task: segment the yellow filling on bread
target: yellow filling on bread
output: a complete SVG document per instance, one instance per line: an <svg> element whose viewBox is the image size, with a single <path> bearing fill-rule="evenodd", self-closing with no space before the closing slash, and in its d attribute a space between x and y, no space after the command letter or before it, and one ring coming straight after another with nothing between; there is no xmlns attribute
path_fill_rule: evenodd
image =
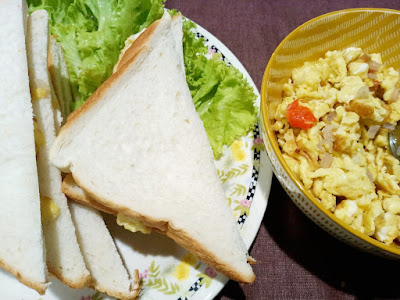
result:
<svg viewBox="0 0 400 300"><path fill-rule="evenodd" d="M59 215L60 213L60 209L57 205L52 199L47 197L42 196L40 197L41 211L41 219L43 224L48 224L55 220Z"/></svg>
<svg viewBox="0 0 400 300"><path fill-rule="evenodd" d="M137 232L141 232L144 234L148 234L152 232L151 228L143 224L142 222L129 217L121 213L118 213L116 221L119 226L123 226L125 229L130 231L134 233Z"/></svg>

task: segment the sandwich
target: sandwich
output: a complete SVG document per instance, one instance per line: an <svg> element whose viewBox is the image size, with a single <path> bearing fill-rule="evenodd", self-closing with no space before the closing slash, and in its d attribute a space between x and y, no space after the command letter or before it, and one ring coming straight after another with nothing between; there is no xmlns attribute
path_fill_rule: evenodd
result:
<svg viewBox="0 0 400 300"><path fill-rule="evenodd" d="M76 226L79 243L92 279L88 286L108 295L121 299L134 299L138 297L140 290L140 283L138 270L134 270L131 277L128 272L120 256L113 240L100 213L96 209L77 203L71 202L70 207L75 226Z"/></svg>
<svg viewBox="0 0 400 300"><path fill-rule="evenodd" d="M119 254L113 239L108 230L101 214L95 209L68 200L68 205L71 212L73 224L76 231L77 241L80 247L85 265L90 275L84 285L97 290L108 295L121 299L135 299L138 295L140 290L139 279L137 270L133 270L131 277ZM54 37L50 37L50 42L48 63L48 67L51 75L50 86L55 86L53 95L57 100L53 102L53 110L55 116L58 112L58 106L63 111L62 115L67 114L71 96L68 71L66 70L63 52L60 46L57 42ZM61 183L54 188L57 194L61 193L67 202L66 196L61 192ZM59 240L64 236L59 232L51 236L55 240ZM44 14L42 10L37 10L31 14L30 19L38 13ZM68 265L64 268L70 268L74 266L74 261L70 260ZM56 125L56 133L60 130L60 125ZM46 156L45 162L50 166L50 162ZM75 288L82 288L77 286L72 286L63 280L62 281ZM53 178L48 178L47 182L51 182ZM60 173L56 177L61 178ZM53 143L55 137L51 139Z"/></svg>
<svg viewBox="0 0 400 300"><path fill-rule="evenodd" d="M163 0L132 0L128 1L108 0L106 6L102 2L85 0L79 1L64 1L28 0L30 12L44 8L49 12L50 20L50 34L55 37L62 48L69 75L69 82L71 86L72 96L69 107L72 111L76 109L86 101L89 97L112 73L125 42L132 35L142 31L155 21L162 17L165 10ZM231 65L223 56L213 49L208 47L206 40L193 31L197 25L184 17L183 27L183 49L186 77L196 110L202 120L216 159L220 158L224 150L240 137L245 136L252 130L257 120L258 108L256 104L256 96L252 87L240 71ZM168 10L172 14L178 14L175 10Z"/></svg>
<svg viewBox="0 0 400 300"><path fill-rule="evenodd" d="M55 117L59 111L58 102L51 90L51 83L47 66L49 33L48 32L48 14L46 10L37 10L30 15L28 20L26 41L28 57L28 67L33 110L36 128L36 157L39 180L39 188L41 200L42 223L45 242L47 267L51 274L67 285L73 288L83 288L90 280L90 275L87 269L79 247L66 197L61 190L62 177L60 171L54 166L50 164L49 157L50 148L56 137Z"/></svg>
<svg viewBox="0 0 400 300"><path fill-rule="evenodd" d="M51 162L65 173L70 173L78 186L96 202L152 229L167 235L207 264L234 280L245 283L251 283L255 276L249 263L250 259L216 172L213 153L203 124L195 109L185 76L182 54L182 44L176 34L182 30L175 30L170 15L164 12L163 17L152 24L138 37L124 55L116 72L100 86L84 104L70 115L51 148L50 157Z"/></svg>
<svg viewBox="0 0 400 300"><path fill-rule="evenodd" d="M0 267L14 275L18 280L42 294L44 294L48 284L45 251L42 228L38 177L36 161L33 116L29 83L25 36L27 20L27 7L24 0L2 0L0 4L0 101L2 108L0 115L0 146L1 150L0 161L1 174L0 179Z"/></svg>
<svg viewBox="0 0 400 300"><path fill-rule="evenodd" d="M74 42L64 38L74 30L55 31L55 20L64 26L65 20L78 21L73 15L86 10L72 9L62 18L54 18L54 14L63 14L77 4L29 2L31 11L38 5L46 8L50 15L51 36L49 41L46 11L33 12L28 20L26 2L5 0L0 5L0 24L3 30L0 34L0 51L7 54L0 62L3 71L0 98L5 107L0 127L5 134L0 138L0 144L6 151L0 156L0 163L6 171L0 183L1 203L5 209L0 214L0 266L13 274L22 282L43 294L48 286L46 264L51 274L72 288L91 287L115 297L126 299L136 298L140 290L138 273L135 269L130 276L105 225L99 210L116 215L118 220L134 224L144 232L152 230L164 233L195 254L202 260L231 278L246 283L255 279L247 260L247 252L213 168L213 156L202 124L193 106L193 100L198 110L199 93L208 99L207 89L201 87L195 96L192 80L189 91L185 78L185 70L189 76L193 68L184 70L188 52L182 50L182 20L179 15L171 19L168 14L132 39L133 47L128 47L115 67L116 72L82 108L70 114L97 86L100 81L91 70L80 72L78 67L71 69L71 62L78 65L104 67L101 63L94 63L92 58L82 61L72 52ZM147 148L140 147L132 152L144 156L137 169L132 160L123 155L120 164L128 174L135 168L134 177L145 183L137 200L131 202L124 187L133 183L124 179L121 173L111 180L120 191L109 194L110 186L100 187L103 180L114 174L113 163L105 165L107 176L93 178L94 190L87 181L79 160L68 166L57 166L71 173L64 178L63 188L74 192L68 194L97 209L68 201L60 191L62 174L49 161L49 148L69 113L69 120L62 130L60 140L65 139L74 126L90 120L100 138L109 138L109 131L99 133L99 117L92 114L105 104L119 113L124 106L139 114L143 108L150 110L138 119L138 129L127 136L140 137ZM123 30L115 39L125 39L124 35L146 27L163 11L161 1L156 1L151 5L140 8L149 12L131 15L127 6L120 20L105 20L103 28L109 27L116 31ZM165 164L150 163L158 146L144 137L145 118L158 113L172 128L163 128L164 123L157 122L151 131L160 137L167 151L160 161ZM154 216L145 205L145 196L151 194L150 173L142 168L145 164L161 171L156 177L164 179L163 173L168 175L156 195ZM207 131L210 142L217 155L226 141ZM184 158L183 143L175 140L182 134L187 141L196 140L187 148L197 159ZM112 61L112 54L117 48L106 45L97 58ZM210 129L207 112L200 104L200 115L206 128ZM107 94L114 94L122 104L118 110ZM111 126L124 136L125 122ZM234 254L226 256L222 253L226 245L232 246ZM169 212L166 205L178 203L176 212ZM143 93L126 86L126 82L144 89ZM155 73L158 81L151 87L147 84ZM148 95L156 96L148 106L144 104ZM91 43L79 47L95 46L97 40L91 37ZM126 98L131 93L135 99L134 106ZM205 226L199 220L206 216L210 223ZM196 197L186 194L193 186ZM73 79L69 78L67 69L73 70ZM225 227L216 233L211 227ZM133 121L125 116L118 122ZM188 137L187 129L193 130L193 136ZM241 134L230 132L230 139ZM89 163L95 166L98 161L93 158ZM182 186L170 184L178 179ZM128 149L121 149L113 149L117 154ZM214 145L218 139L222 142L216 149ZM121 10L115 9L106 19ZM119 26L126 21L132 26ZM81 49L80 53L95 53ZM74 136L73 140L79 144L79 138ZM154 68L151 72L142 65ZM202 196L199 192L210 188ZM160 95L163 88L167 97ZM253 124L249 117L246 124ZM139 180L134 187L141 187ZM63 60L65 49L67 62ZM58 153L64 155L64 148Z"/></svg>
<svg viewBox="0 0 400 300"><path fill-rule="evenodd" d="M0 220L0 266L14 275L23 283L43 294L48 286L47 271L71 288L91 287L109 295L123 299L136 299L140 289L137 269L132 274L132 281L118 252L115 244L99 212L91 208L74 203L69 204L65 195L61 190L62 176L60 171L49 162L50 147L60 129L62 117L61 111L66 112L65 105L70 97L68 75L66 71L61 49L53 38L49 50L48 13L44 10L37 10L28 17L26 3L22 1L5 1L0 4L0 24L4 30L0 38L0 52L9 54L0 58L1 73L0 100L5 108L0 124L2 132L0 144L4 151L0 157L0 164L4 172L0 184L2 210ZM53 82L65 82L63 89L53 88ZM49 69L53 71L50 79Z"/></svg>

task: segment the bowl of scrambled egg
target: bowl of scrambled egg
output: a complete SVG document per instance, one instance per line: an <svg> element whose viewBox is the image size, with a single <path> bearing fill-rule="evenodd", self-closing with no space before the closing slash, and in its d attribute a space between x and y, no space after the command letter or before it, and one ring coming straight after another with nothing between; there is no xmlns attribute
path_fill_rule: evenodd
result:
<svg viewBox="0 0 400 300"><path fill-rule="evenodd" d="M276 176L290 197L305 214L321 227L339 239L369 252L392 258L400 258L400 163L392 154L389 146L388 135L400 119L400 45L397 41L400 33L400 11L384 9L347 9L320 16L298 27L283 40L271 57L265 71L261 93L261 127L267 152L270 158Z"/></svg>

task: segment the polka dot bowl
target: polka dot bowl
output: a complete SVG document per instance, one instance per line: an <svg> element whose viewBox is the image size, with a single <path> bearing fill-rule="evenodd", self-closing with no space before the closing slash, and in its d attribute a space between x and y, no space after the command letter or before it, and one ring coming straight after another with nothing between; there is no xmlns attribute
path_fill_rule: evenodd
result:
<svg viewBox="0 0 400 300"><path fill-rule="evenodd" d="M396 69L400 68L400 11L385 9L347 9L326 14L311 20L298 27L285 38L275 50L269 61L264 74L261 92L261 129L266 148L276 176L287 193L298 207L313 221L332 235L349 244L371 253L390 258L400 259L400 247L394 244L386 245L364 234L357 231L334 216L330 211L326 210L314 196L303 185L285 161L280 150L275 134L271 127L271 123L276 107L282 100L283 83L287 82L293 68L300 67L305 61L314 61L321 57L329 50L338 50L350 47L359 47L370 53L381 52L384 63Z"/></svg>

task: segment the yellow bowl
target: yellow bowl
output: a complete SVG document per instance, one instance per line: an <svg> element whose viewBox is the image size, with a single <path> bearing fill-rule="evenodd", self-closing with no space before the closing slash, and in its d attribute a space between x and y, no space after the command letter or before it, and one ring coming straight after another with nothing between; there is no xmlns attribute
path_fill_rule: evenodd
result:
<svg viewBox="0 0 400 300"><path fill-rule="evenodd" d="M400 65L400 11L385 9L364 8L366 9L347 9L326 14L313 19L298 27L285 38L276 49L269 61L264 74L261 92L261 129L265 143L267 152L269 156L276 176L285 190L298 207L311 219L317 224L331 234L349 244L371 253L396 259L400 259L400 247L395 245L386 245L354 229L340 220L322 206L318 200L307 190L293 172L285 161L279 148L275 134L271 127L271 122L277 105L282 101L283 83L287 82L293 68L300 67L305 61L314 61L323 56L328 50L338 50L353 46L361 48L370 53L381 53L384 64L398 69Z"/></svg>

